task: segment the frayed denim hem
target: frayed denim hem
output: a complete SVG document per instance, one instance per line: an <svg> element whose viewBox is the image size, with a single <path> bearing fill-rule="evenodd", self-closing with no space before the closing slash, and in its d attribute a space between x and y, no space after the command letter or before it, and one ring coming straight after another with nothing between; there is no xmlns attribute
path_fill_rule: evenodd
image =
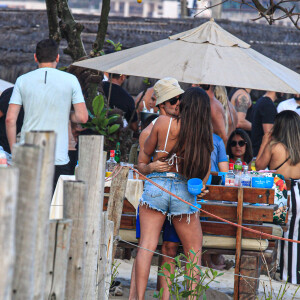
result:
<svg viewBox="0 0 300 300"><path fill-rule="evenodd" d="M168 221L169 219L170 225L172 221L172 218L179 216L181 216L181 217L179 221L181 221L184 214L185 216L186 214L187 218L186 222L189 224L190 224L190 219L191 215L193 215L199 212L200 214L200 211L196 210L189 213L190 214L184 213L179 213L173 214L169 213L167 214L167 212L157 208L157 207L154 206L145 201L141 198L139 204L141 206L146 206L146 208L149 208L157 211L163 214L163 215L167 215Z"/></svg>

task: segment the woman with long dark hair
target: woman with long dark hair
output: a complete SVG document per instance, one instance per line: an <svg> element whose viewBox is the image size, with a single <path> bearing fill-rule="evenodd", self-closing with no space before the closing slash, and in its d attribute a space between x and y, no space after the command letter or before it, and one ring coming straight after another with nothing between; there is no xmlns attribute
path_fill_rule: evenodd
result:
<svg viewBox="0 0 300 300"><path fill-rule="evenodd" d="M288 231L284 233L284 237L296 240L300 240L299 230L300 232L300 116L294 111L287 110L280 113L276 116L272 130L265 134L256 161L256 167L258 171L267 167L271 170L275 170L276 173L283 175L286 179L291 178L291 198L288 216ZM300 245L286 242L281 242L281 255L280 266L281 276L283 280L296 284L300 284Z"/></svg>
<svg viewBox="0 0 300 300"><path fill-rule="evenodd" d="M210 172L210 157L213 147L210 102L209 98L205 91L199 88L190 88L184 93L179 107L180 113L179 117L173 118L166 116L159 116L144 146L144 153L149 157L153 156L153 160L166 160L172 168L170 172L158 173L152 173L147 176L156 183L194 205L194 198L187 190L187 180L191 178L199 178L206 182ZM201 264L202 234L198 211L189 205L184 203L145 180L144 192L142 196L139 209L141 233L140 244L141 248L138 252L136 260L136 286L138 299L144 299L153 253L142 249L156 250L160 233L166 217L171 218L174 226L183 246L186 255L191 256L189 250L193 249L196 254L192 259L197 260L199 265ZM164 300L168 298L164 292Z"/></svg>
<svg viewBox="0 0 300 300"><path fill-rule="evenodd" d="M245 130L238 128L232 132L228 140L226 150L228 156L229 154L229 161L230 163L234 163L239 157L243 163L243 165L248 165L251 161L253 157L252 146L252 144L249 136Z"/></svg>

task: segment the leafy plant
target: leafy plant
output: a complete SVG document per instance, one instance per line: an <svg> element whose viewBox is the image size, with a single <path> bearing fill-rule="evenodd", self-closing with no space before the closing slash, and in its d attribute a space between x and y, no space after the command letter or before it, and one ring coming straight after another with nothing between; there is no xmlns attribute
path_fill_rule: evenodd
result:
<svg viewBox="0 0 300 300"><path fill-rule="evenodd" d="M206 300L206 290L209 289L209 284L214 281L217 282L215 279L223 275L225 273L220 273L212 269L206 269L202 270L198 264L197 257L196 253L192 250L190 250L190 255L188 257L183 254L181 254L173 259L175 260L171 264L166 263L160 268L158 275L164 277L168 285L170 296L173 299L179 300L180 299L189 298L190 300L197 299L203 294L203 300ZM163 287L159 292L154 294L154 298L162 299L163 291ZM186 260L185 268L182 263L182 259ZM206 283L204 282L206 279Z"/></svg>
<svg viewBox="0 0 300 300"><path fill-rule="evenodd" d="M269 280L269 286L267 286L264 282L262 283L264 292L264 294L261 298L260 300L283 300L286 298L284 297L287 292L289 288L288 283L288 281L286 281L284 285L281 285L277 295L272 285L272 279L268 265L265 256L263 252L261 252L262 262L265 266L267 271L267 273ZM297 293L300 287L300 286L298 286L293 295L291 299L291 300L295 299ZM258 299L258 297L255 298Z"/></svg>
<svg viewBox="0 0 300 300"><path fill-rule="evenodd" d="M117 131L119 130L120 124L114 124L121 116L118 114L107 115L107 111L108 112L113 110L105 107L105 101L103 95L99 95L94 98L92 103L93 113L89 111L89 115L92 120L81 126L88 128L106 137L111 141L117 140Z"/></svg>
<svg viewBox="0 0 300 300"><path fill-rule="evenodd" d="M270 287L266 286L263 282L264 295L261 298L261 300L282 300L287 299L284 297L289 288L287 280L283 286L282 284L276 296L276 292L273 290L272 285ZM296 299L297 292L299 291L300 287L299 285L293 294L291 300Z"/></svg>
<svg viewBox="0 0 300 300"><path fill-rule="evenodd" d="M111 276L110 288L112 287L114 283L116 278L117 278L118 274L119 274L118 269L121 263L118 263L117 265L116 261L113 261L112 265Z"/></svg>
<svg viewBox="0 0 300 300"><path fill-rule="evenodd" d="M116 43L109 39L108 39L105 41L113 46L115 51L119 51L122 50L122 44L120 42Z"/></svg>

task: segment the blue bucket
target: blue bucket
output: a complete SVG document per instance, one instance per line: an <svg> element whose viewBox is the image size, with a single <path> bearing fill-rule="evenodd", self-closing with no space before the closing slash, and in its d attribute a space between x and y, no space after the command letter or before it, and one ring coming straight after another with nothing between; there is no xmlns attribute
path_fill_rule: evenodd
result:
<svg viewBox="0 0 300 300"><path fill-rule="evenodd" d="M265 177L265 188L272 188L274 183L274 177Z"/></svg>
<svg viewBox="0 0 300 300"><path fill-rule="evenodd" d="M193 178L189 180L188 179L187 185L188 183L188 189L189 193L195 196L201 193L202 187L203 189L203 184L201 179L197 178Z"/></svg>
<svg viewBox="0 0 300 300"><path fill-rule="evenodd" d="M252 177L252 187L261 188L265 188L266 182L265 177Z"/></svg>

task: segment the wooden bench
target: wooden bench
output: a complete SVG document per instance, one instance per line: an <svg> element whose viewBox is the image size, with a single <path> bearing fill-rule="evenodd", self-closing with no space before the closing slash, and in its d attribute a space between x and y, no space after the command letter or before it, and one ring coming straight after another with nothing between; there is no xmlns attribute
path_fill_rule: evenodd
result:
<svg viewBox="0 0 300 300"><path fill-rule="evenodd" d="M261 271L262 254L268 262L268 268L275 273L275 264L277 256L278 240L269 239L258 234L241 229L212 217L210 215L201 212L201 217L207 217L207 220L201 222L204 237L203 248L208 254L228 254L235 255L235 274L239 274L250 277L259 278ZM204 198L205 202L199 201L203 210L225 219L263 233L282 236L282 230L280 226L272 224L273 220L273 213L278 207L274 203L274 189L252 188L241 188L209 185L209 192ZM120 228L120 235L126 233L123 239L132 242L138 242L135 238L136 212L135 208L125 199L123 209ZM234 299L245 299L249 300L254 299L259 282L258 280L234 276ZM104 210L106 210L108 200L109 188L105 187ZM218 238L217 246L211 244L211 237ZM133 247L120 243L127 249ZM263 204L255 207L255 203ZM290 181L286 184L290 187ZM244 245L246 241L248 244Z"/></svg>

